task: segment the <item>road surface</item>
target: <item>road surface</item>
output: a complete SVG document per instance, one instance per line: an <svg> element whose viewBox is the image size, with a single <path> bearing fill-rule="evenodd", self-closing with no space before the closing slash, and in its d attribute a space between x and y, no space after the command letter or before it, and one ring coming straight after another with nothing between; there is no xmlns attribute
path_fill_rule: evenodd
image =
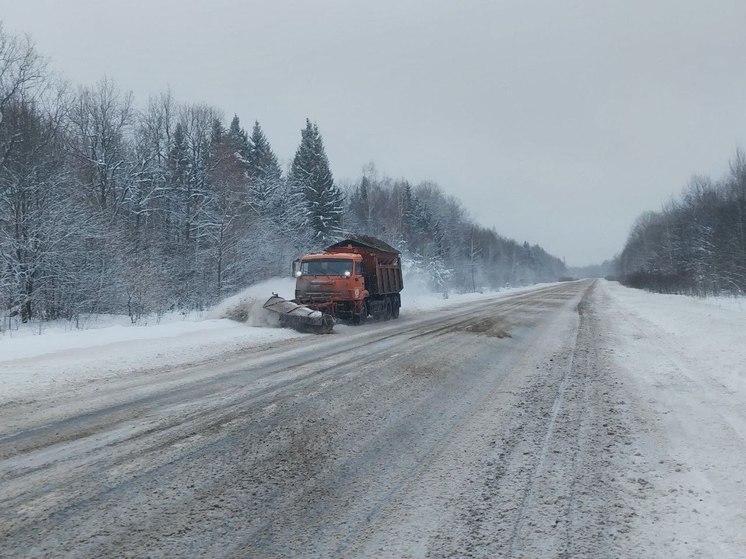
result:
<svg viewBox="0 0 746 559"><path fill-rule="evenodd" d="M341 329L335 335L286 340L244 354L176 370L160 370L97 381L0 406L0 555L10 557L189 557L639 557L632 531L647 481L625 475L618 465L634 463L633 431L637 429L624 383L612 370L609 347L601 338L595 283L582 280L391 321Z"/></svg>

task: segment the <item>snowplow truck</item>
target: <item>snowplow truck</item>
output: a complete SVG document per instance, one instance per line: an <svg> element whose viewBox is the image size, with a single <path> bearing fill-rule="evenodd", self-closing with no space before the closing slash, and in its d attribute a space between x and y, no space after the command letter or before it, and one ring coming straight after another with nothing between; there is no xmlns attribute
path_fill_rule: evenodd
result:
<svg viewBox="0 0 746 559"><path fill-rule="evenodd" d="M305 255L293 264L296 278L295 303L356 324L364 322L369 316L382 320L398 318L401 305L400 293L403 287L400 252L381 240L368 236L353 236L331 245L322 252Z"/></svg>

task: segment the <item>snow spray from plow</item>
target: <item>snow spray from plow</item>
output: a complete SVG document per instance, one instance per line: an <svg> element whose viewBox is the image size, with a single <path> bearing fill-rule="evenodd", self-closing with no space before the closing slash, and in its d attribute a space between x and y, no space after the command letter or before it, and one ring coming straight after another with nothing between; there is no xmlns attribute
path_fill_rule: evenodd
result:
<svg viewBox="0 0 746 559"><path fill-rule="evenodd" d="M322 334L331 333L335 323L335 319L330 315L293 302L285 299L274 293L262 307L279 315L280 324L284 327L289 327L300 331L313 332Z"/></svg>

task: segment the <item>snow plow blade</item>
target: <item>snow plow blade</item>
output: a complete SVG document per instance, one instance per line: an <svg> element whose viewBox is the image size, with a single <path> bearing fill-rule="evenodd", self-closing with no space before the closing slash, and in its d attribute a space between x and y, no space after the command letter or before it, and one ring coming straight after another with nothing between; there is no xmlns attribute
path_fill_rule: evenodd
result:
<svg viewBox="0 0 746 559"><path fill-rule="evenodd" d="M289 327L304 332L313 332L323 334L330 333L334 326L335 322L334 318L330 315L293 302L285 299L275 294L262 306L266 309L279 314L280 324L284 327Z"/></svg>

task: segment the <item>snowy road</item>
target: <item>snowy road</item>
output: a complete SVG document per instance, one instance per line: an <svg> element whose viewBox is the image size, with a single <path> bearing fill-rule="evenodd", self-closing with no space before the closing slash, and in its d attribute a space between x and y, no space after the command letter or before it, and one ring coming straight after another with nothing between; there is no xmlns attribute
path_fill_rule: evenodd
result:
<svg viewBox="0 0 746 559"><path fill-rule="evenodd" d="M668 495L669 472L690 466L671 459L681 442L667 436L673 428L651 419L649 376L639 377L620 365L619 352L629 351L627 327L643 338L641 322L612 300L607 285L584 280L345 330L331 336L286 339L200 366L106 378L32 398L9 401L0 406L0 556L437 557L641 557L691 556L734 557L743 549L743 517L728 518L720 534L698 538L692 513L676 509L707 498L680 482L682 497ZM729 491L732 502L744 495L743 484L721 482L712 492ZM739 504L725 503L721 517L739 511ZM732 442L737 456L743 456L743 436ZM683 540L676 526L689 530L691 544ZM744 418L735 407L731 422ZM682 514L687 522L678 525L672 519Z"/></svg>

